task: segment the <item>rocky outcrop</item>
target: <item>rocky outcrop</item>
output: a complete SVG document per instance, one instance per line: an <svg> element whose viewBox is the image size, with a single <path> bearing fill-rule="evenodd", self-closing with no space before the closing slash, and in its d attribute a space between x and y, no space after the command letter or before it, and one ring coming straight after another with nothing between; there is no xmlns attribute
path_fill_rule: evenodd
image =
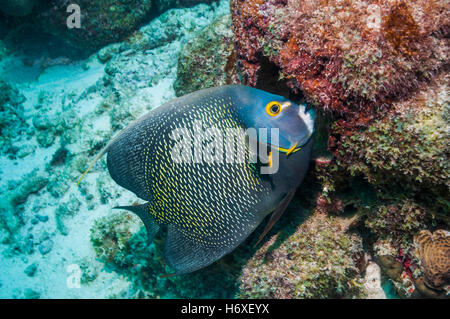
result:
<svg viewBox="0 0 450 319"><path fill-rule="evenodd" d="M31 13L36 4L40 1L38 0L0 0L0 11L1 11L6 14L14 16L25 16Z"/></svg>
<svg viewBox="0 0 450 319"><path fill-rule="evenodd" d="M80 9L80 27L69 28L67 24L68 17L76 11L71 10L67 11L72 2L67 0L53 0L36 7L33 16L28 16L37 0L25 0L5 1L1 0L0 8L6 16L8 24L14 29L18 24L22 28L28 25L29 29L36 30L55 36L73 48L85 52L91 53L108 44L121 41L136 31L145 23L156 17L161 13L172 8L186 7L201 3L211 3L213 0L176 0L172 1L146 0L121 1L115 0L96 1L80 0L76 2ZM15 19L14 16L26 16L20 19Z"/></svg>
<svg viewBox="0 0 450 319"><path fill-rule="evenodd" d="M177 78L174 86L177 96L181 96L200 89L229 84L237 83L235 64L234 43L234 38L231 29L231 19L230 15L225 15L207 27L194 38L189 41L182 49L178 62L178 67Z"/></svg>

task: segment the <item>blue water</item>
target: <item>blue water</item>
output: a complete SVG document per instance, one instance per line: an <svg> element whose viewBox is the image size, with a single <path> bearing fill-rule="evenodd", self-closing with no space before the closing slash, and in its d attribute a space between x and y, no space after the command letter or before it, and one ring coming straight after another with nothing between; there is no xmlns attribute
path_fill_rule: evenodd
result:
<svg viewBox="0 0 450 319"><path fill-rule="evenodd" d="M0 65L0 77L2 81L2 131L0 165L0 183L3 191L0 197L0 266L0 298L64 298L157 297L152 291L139 292L132 282L133 278L117 271L107 269L96 253L90 238L95 221L112 214L112 206L134 202L135 196L129 192L125 192L109 179L102 162L87 176L81 187L77 187L75 181L98 150L114 133L118 126L122 127L152 109L175 97L173 85L177 75L178 54L183 46L214 20L229 13L229 1L222 1L212 4L200 4L187 8L170 9L155 17L150 16L136 29L142 41L153 43L152 47L137 44L126 52L114 51L109 61L102 63L98 58L98 53L102 48L81 54L51 37L38 37L32 33L23 35L22 45L9 47L0 41L2 47ZM139 219L130 215L126 230L134 235L143 226ZM105 85L108 67L115 69L116 75L109 77L111 84ZM175 293L168 291L159 298L178 297ZM105 47L124 47L125 40ZM8 25L2 32L11 34L14 26Z"/></svg>

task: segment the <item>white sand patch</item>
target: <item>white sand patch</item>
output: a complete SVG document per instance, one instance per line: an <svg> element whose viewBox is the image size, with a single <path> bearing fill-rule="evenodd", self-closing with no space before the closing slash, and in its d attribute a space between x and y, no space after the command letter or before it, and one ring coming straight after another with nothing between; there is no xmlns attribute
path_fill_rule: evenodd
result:
<svg viewBox="0 0 450 319"><path fill-rule="evenodd" d="M366 273L364 279L363 285L368 295L367 298L370 299L386 299L386 295L382 287L381 274L381 270L379 266L373 261L369 260L366 269Z"/></svg>

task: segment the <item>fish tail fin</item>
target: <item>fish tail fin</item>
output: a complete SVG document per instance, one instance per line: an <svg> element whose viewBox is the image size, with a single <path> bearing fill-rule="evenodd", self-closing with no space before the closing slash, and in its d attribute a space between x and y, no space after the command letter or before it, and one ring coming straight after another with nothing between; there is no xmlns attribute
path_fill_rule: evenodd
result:
<svg viewBox="0 0 450 319"><path fill-rule="evenodd" d="M129 127L127 127L114 137L100 152L94 159L90 164L88 168L84 171L80 177L77 182L77 187L92 168L99 159L108 151L111 146L123 133Z"/></svg>
<svg viewBox="0 0 450 319"><path fill-rule="evenodd" d="M77 182L77 186L79 186L79 185L84 178L87 174L92 168L94 165L105 153L106 152L109 145L109 143L94 159L90 164L89 166L83 173L80 177Z"/></svg>
<svg viewBox="0 0 450 319"><path fill-rule="evenodd" d="M112 208L115 209L122 209L130 211L136 214L141 219L145 226L147 231L148 243L149 245L153 240L154 236L156 235L160 228L158 224L154 219L151 214L149 210L149 207L150 203L146 203L146 204L139 205L125 206L119 206Z"/></svg>

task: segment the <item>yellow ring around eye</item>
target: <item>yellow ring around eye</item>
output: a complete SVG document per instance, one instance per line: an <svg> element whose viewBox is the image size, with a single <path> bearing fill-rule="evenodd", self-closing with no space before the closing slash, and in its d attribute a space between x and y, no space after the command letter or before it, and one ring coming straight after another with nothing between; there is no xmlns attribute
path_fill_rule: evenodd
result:
<svg viewBox="0 0 450 319"><path fill-rule="evenodd" d="M278 115L281 111L282 108L281 103L280 103L276 101L272 101L266 105L266 113L271 116L273 117ZM277 105L276 112L273 111L273 107Z"/></svg>

